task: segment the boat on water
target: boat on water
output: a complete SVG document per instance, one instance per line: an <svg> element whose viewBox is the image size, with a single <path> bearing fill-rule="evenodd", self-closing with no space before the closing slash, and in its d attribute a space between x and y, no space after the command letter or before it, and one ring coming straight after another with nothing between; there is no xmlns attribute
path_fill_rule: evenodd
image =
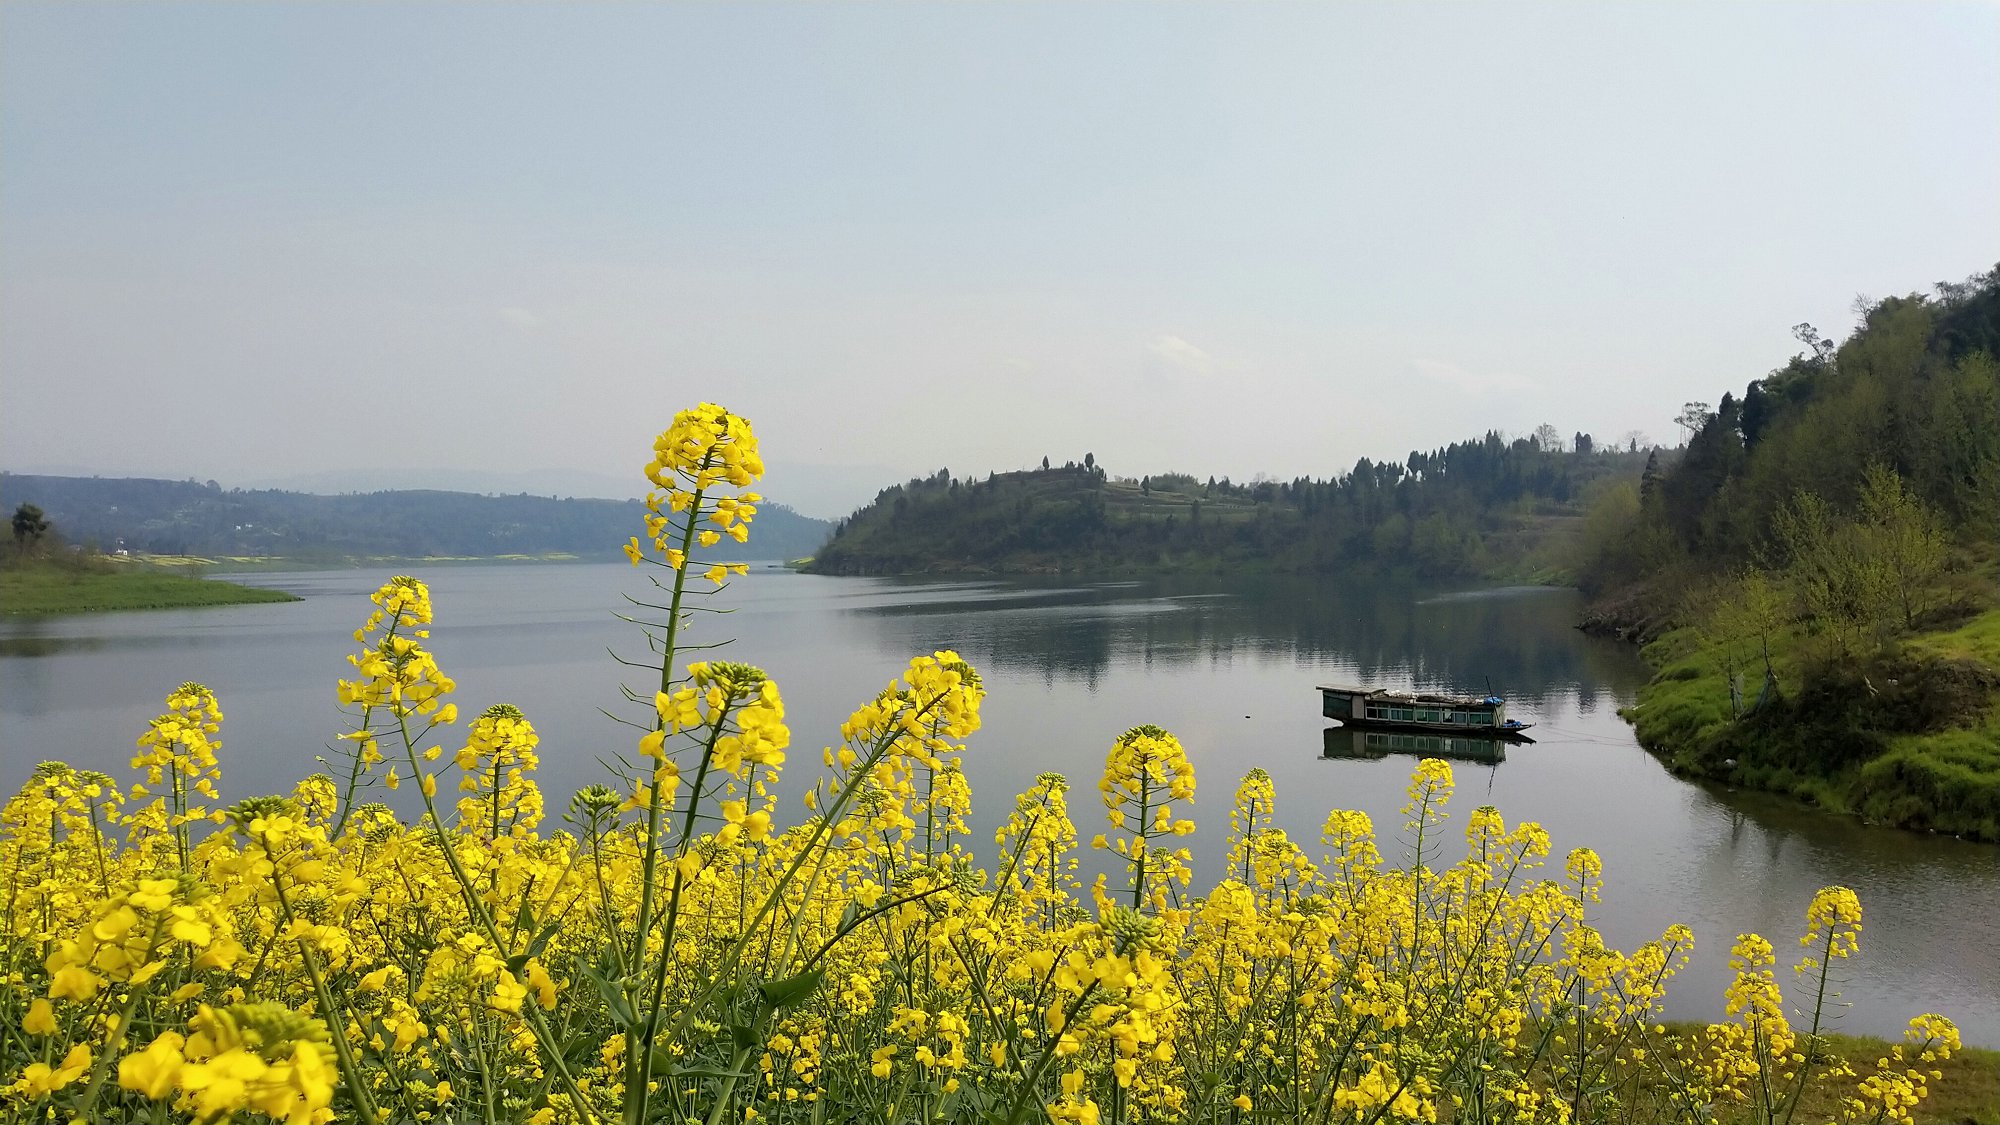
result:
<svg viewBox="0 0 2000 1125"><path fill-rule="evenodd" d="M1352 727L1419 732L1475 738L1533 742L1525 733L1532 725L1506 718L1504 699L1496 695L1477 697L1364 688L1340 685L1321 685L1324 716Z"/></svg>

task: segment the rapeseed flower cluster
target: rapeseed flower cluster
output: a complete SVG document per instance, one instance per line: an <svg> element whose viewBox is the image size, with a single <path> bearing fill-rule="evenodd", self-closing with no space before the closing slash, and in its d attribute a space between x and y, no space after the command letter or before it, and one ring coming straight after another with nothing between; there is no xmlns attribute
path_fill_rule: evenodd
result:
<svg viewBox="0 0 2000 1125"><path fill-rule="evenodd" d="M1092 843L1125 861L1123 885L1083 886L1066 777L1040 775L984 850L966 829L973 796L961 763L979 729L985 684L955 652L922 654L851 714L823 750L801 808L775 798L792 739L779 686L753 664L679 660L698 595L686 583L722 532L741 543L761 465L748 421L709 405L682 414L656 444L646 539L662 563L663 618L649 623L660 680L627 690L642 731L611 777L570 797L558 825L545 822L535 727L517 706L491 706L447 746L453 684L426 647L435 610L423 582L398 576L380 589L337 697L349 718L348 755L286 793L227 803L221 705L206 687L182 684L144 733L127 782L46 763L0 812L0 1121L517 1123L790 1122L1352 1122L1790 1121L1807 1081L1838 1086L1845 1120L1908 1124L1959 1035L1941 1015L1914 1019L1907 1044L1862 1068L1833 1057L1819 1029L1837 965L1858 953L1862 908L1849 890L1828 888L1807 909L1800 1007L1788 1004L1770 941L1740 935L1723 1023L1672 1034L1659 1023L1667 987L1695 942L1680 925L1630 953L1609 948L1586 918L1606 874L1596 854L1578 849L1548 874L1549 834L1480 807L1448 849L1449 764L1419 764L1394 848L1361 812L1333 811L1316 844L1278 830L1272 779L1253 770L1234 792L1223 880L1196 893L1187 848L1198 781L1185 747L1159 727L1134 727L1109 746L1099 786L1110 830ZM364 799L408 779L401 810Z"/></svg>
<svg viewBox="0 0 2000 1125"><path fill-rule="evenodd" d="M458 803L458 824L483 834L491 842L506 836L525 838L541 821L544 811L541 791L531 776L540 763L536 751L540 739L520 709L510 704L494 704L479 715L470 725L466 744L455 753L454 761L461 771L459 790L466 795Z"/></svg>
<svg viewBox="0 0 2000 1125"><path fill-rule="evenodd" d="M655 439L653 457L643 470L653 489L646 498L645 537L633 536L623 548L634 566L650 560L677 572L683 569L697 549L713 548L726 537L737 544L746 543L761 495L749 489L765 471L750 421L719 406L707 402L676 415L671 426ZM720 587L730 573L743 574L748 568L740 563L712 562L702 574Z"/></svg>
<svg viewBox="0 0 2000 1125"><path fill-rule="evenodd" d="M1127 730L1114 744L1099 785L1113 832L1095 837L1093 847L1110 850L1126 859L1130 906L1166 910L1191 881L1191 856L1186 848L1166 846L1158 842L1192 834L1196 823L1179 815L1177 806L1193 802L1195 777L1182 745L1171 733L1150 724ZM1109 906L1107 880L1100 875L1093 893L1101 910Z"/></svg>

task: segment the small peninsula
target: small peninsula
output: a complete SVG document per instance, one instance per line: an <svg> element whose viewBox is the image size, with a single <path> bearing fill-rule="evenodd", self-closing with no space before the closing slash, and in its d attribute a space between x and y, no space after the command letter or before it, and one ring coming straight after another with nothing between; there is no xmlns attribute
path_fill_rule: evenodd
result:
<svg viewBox="0 0 2000 1125"><path fill-rule="evenodd" d="M115 562L101 557L69 560L65 565L10 565L0 568L0 612L13 617L130 610L167 609L299 601L297 596L278 590L247 586L217 579L178 573L140 563Z"/></svg>

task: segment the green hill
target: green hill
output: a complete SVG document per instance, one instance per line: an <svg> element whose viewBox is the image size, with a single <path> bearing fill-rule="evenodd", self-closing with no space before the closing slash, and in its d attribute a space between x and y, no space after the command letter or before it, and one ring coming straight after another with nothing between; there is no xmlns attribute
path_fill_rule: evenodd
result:
<svg viewBox="0 0 2000 1125"><path fill-rule="evenodd" d="M1836 345L1805 324L1795 330L1806 350L1712 408L1689 404L1690 441L1676 463L1651 465L1639 484L1607 492L1590 514L1574 570L1605 605L1598 619L1653 641L1645 651L1661 672L1629 712L1641 741L1685 774L1790 794L1888 823L2000 840L2000 389L2000 269L1959 284L1878 302L1848 339Z"/></svg>
<svg viewBox="0 0 2000 1125"><path fill-rule="evenodd" d="M946 470L885 489L867 506L839 524L809 568L827 574L1275 572L1316 573L1370 566L1441 577L1546 571L1565 540L1579 529L1586 496L1621 479L1637 480L1645 452L1599 450L1586 434L1562 442L1549 432L1538 439L1505 440L1497 433L1393 462L1362 461L1336 478L1240 483L1171 472L1134 479L1114 479L1088 455L1082 463L958 480Z"/></svg>
<svg viewBox="0 0 2000 1125"><path fill-rule="evenodd" d="M226 489L193 481L0 474L0 507L10 511L23 502L40 506L66 540L140 553L218 557L268 557L331 562L358 557L490 557L560 553L615 560L628 537L643 530L641 502L418 490L329 495L270 490ZM786 559L811 554L827 536L829 524L769 503L760 505L745 559Z"/></svg>

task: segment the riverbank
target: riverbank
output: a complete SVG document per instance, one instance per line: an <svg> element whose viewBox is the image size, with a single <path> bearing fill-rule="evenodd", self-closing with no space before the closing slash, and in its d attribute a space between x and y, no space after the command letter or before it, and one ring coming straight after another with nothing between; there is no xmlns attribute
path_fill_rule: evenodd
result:
<svg viewBox="0 0 2000 1125"><path fill-rule="evenodd" d="M1660 617L1600 611L1584 622L1610 621L1609 631L1635 639L1651 634L1642 651L1657 673L1623 713L1640 743L1681 776L1786 795L1832 812L1854 815L1872 823L2000 842L2000 606L1966 614L1853 655L1830 656L1794 623L1775 628L1753 644L1692 627L1662 626ZM1763 691L1766 645L1772 684ZM1732 681L1744 686L1733 704Z"/></svg>
<svg viewBox="0 0 2000 1125"><path fill-rule="evenodd" d="M10 616L34 616L136 610L186 608L299 601L298 597L283 591L246 586L220 580L132 565L106 564L102 566L66 566L48 565L10 566L0 570L0 612Z"/></svg>
<svg viewBox="0 0 2000 1125"><path fill-rule="evenodd" d="M1922 1065L1921 1070L1934 1074L1926 1085L1928 1097L1912 1110L1912 1125L2000 1125L2000 1050L1967 1046L1947 1060ZM1820 1071L1803 1088L1795 1114L1799 1121L1834 1121L1848 1118L1846 1101L1854 1096L1854 1078L1835 1078ZM1888 1057L1896 1043L1879 1038L1823 1033L1823 1053L1851 1062L1865 1074L1869 1062ZM1668 1030L1679 1037L1694 1033L1696 1025L1670 1022ZM1656 1119L1642 1116L1633 1119L1642 1124Z"/></svg>
<svg viewBox="0 0 2000 1125"><path fill-rule="evenodd" d="M601 562L624 558L614 551L606 551L599 557L588 558L572 552L552 551L531 554L515 553L492 555L429 555L423 556L343 554L316 552L285 556L177 555L138 555L133 558L144 565L173 568L195 568L208 573L247 573L300 570L337 570L389 566L411 568L439 566L544 563Z"/></svg>

